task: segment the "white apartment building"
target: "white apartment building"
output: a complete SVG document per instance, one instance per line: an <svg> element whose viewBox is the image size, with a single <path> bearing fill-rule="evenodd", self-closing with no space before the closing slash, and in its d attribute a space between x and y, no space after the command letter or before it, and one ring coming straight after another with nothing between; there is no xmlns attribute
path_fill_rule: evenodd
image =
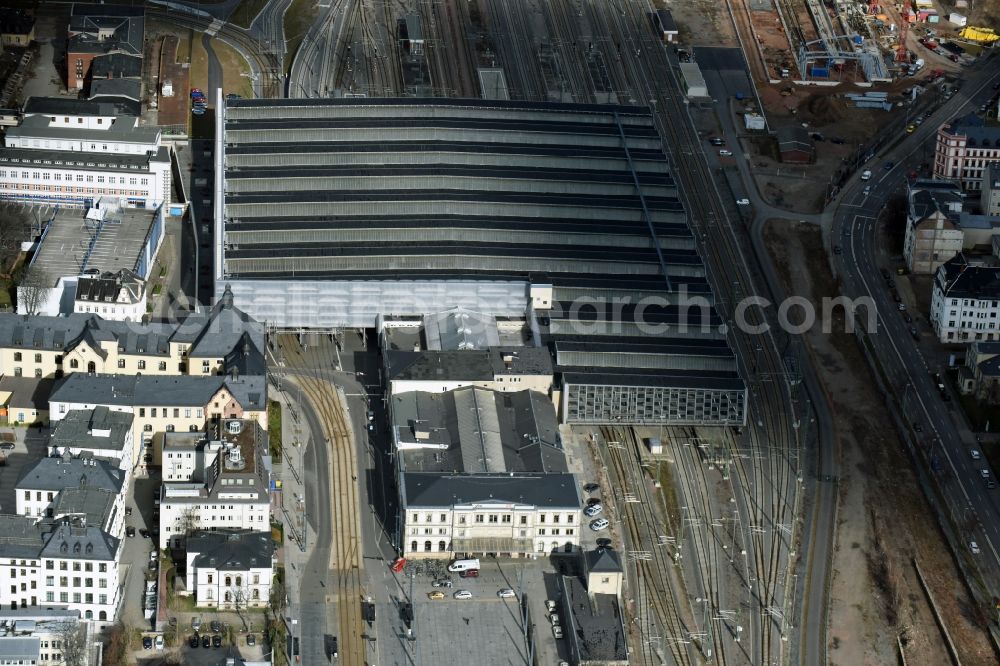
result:
<svg viewBox="0 0 1000 666"><path fill-rule="evenodd" d="M536 391L496 392L473 386L442 393L414 392L392 395L390 405L393 444L397 454L402 524L398 528L404 557L446 557L489 554L515 557L579 548L582 525L581 501L577 479L569 472L559 436L554 407L545 394Z"/></svg>
<svg viewBox="0 0 1000 666"><path fill-rule="evenodd" d="M78 278L74 300L73 312L79 314L100 313L102 318L109 320L132 322L141 322L146 313L147 305L146 281L131 271L123 269L116 274L111 273L90 277Z"/></svg>
<svg viewBox="0 0 1000 666"><path fill-rule="evenodd" d="M120 115L134 116L120 105L106 102L96 102L64 97L43 97L33 96L24 102L23 117L40 116L48 118L50 127L64 128L104 130L111 126Z"/></svg>
<svg viewBox="0 0 1000 666"><path fill-rule="evenodd" d="M0 610L0 664L28 664L40 666L65 666L66 662L63 653L63 641L67 627L78 627L84 630L85 653L83 665L88 666L96 663L93 652L95 636L89 624L80 625L80 612L55 608L27 608L12 610Z"/></svg>
<svg viewBox="0 0 1000 666"><path fill-rule="evenodd" d="M274 571L275 547L269 532L227 529L221 529L216 531L199 530L188 534L186 541L186 553L188 590L194 592L197 606L223 609L265 607L269 602Z"/></svg>
<svg viewBox="0 0 1000 666"><path fill-rule="evenodd" d="M962 253L939 268L934 278L930 317L935 332L941 342L950 343L1000 339L1000 266L971 264Z"/></svg>
<svg viewBox="0 0 1000 666"><path fill-rule="evenodd" d="M976 191L981 189L984 172L989 163L1000 161L1000 127L986 126L984 120L972 112L943 125L938 129L934 165L934 178L957 181L963 190Z"/></svg>
<svg viewBox="0 0 1000 666"><path fill-rule="evenodd" d="M61 122L51 120L50 116L38 114L25 117L19 126L7 129L4 147L65 152L92 153L111 155L144 155L158 152L161 147L161 131L154 127L139 127L137 117L120 116L107 126L91 128L83 127L65 127ZM88 104L102 104L96 101L87 101Z"/></svg>
<svg viewBox="0 0 1000 666"><path fill-rule="evenodd" d="M0 543L0 606L13 609L57 606L79 612L82 618L102 625L115 621L121 596L118 562L121 550L121 540L106 533L100 527L86 524L88 515L85 511L71 519L49 520L3 514L0 518L0 531L5 537Z"/></svg>
<svg viewBox="0 0 1000 666"><path fill-rule="evenodd" d="M271 460L268 454L266 427L253 420L229 420L220 425L212 441L199 441L192 437L165 437L163 467L175 480L164 481L160 507L160 548L182 547L188 533L195 530L239 529L264 532L270 526L270 494ZM191 476L182 478L189 470Z"/></svg>
<svg viewBox="0 0 1000 666"><path fill-rule="evenodd" d="M98 407L90 410L70 410L53 424L48 445L48 456L63 458L68 455L73 458L89 457L109 461L120 469L128 471L133 468L139 453L136 448L132 413L113 411L106 407Z"/></svg>
<svg viewBox="0 0 1000 666"><path fill-rule="evenodd" d="M60 505L60 494L66 491L77 491L83 488L102 491L114 499L114 506L108 517L114 524L107 526L109 533L120 536L117 526L124 514L124 500L128 482L128 475L111 462L93 457L75 458L68 454L62 456L43 458L28 466L23 472L15 487L15 511L20 516L53 518Z"/></svg>

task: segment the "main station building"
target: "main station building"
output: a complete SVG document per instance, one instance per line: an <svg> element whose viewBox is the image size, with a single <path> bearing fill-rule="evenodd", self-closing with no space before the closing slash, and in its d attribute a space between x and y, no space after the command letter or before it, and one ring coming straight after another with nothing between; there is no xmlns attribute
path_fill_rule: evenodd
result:
<svg viewBox="0 0 1000 666"><path fill-rule="evenodd" d="M651 114L642 107L444 99L264 99L223 101L219 92L216 158L215 292L230 284L237 306L275 329L378 328L382 321L464 309L504 321L523 320L528 346L547 347L553 356L554 398L563 420L572 423L670 423L743 424L746 417L746 390L714 305L712 291Z"/></svg>

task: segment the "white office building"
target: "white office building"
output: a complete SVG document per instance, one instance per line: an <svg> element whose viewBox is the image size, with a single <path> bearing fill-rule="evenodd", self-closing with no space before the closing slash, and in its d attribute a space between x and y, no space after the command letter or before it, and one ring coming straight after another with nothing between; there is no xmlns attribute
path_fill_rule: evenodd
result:
<svg viewBox="0 0 1000 666"><path fill-rule="evenodd" d="M253 420L229 420L211 440L188 433L165 436L162 462L164 473L160 509L159 547L183 547L187 533L198 530L237 529L260 531L269 530L271 461L268 451L266 430Z"/></svg>

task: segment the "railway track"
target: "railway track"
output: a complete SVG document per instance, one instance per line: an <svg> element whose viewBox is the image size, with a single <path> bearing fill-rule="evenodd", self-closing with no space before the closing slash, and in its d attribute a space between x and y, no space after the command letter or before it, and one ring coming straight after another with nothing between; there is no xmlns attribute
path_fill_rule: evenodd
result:
<svg viewBox="0 0 1000 666"><path fill-rule="evenodd" d="M609 484L614 489L628 548L627 558L634 563L636 575L632 583L636 597L643 601L632 611L640 610L637 617L648 638L639 637L639 648L643 663L658 664L665 658L677 665L697 663L690 640L692 622L685 620L686 614L682 604L683 586L673 573L674 564L665 550L664 521L656 516L654 507L660 504L650 497L649 486L639 468L634 435L630 429L615 427L601 427L600 434L605 448L598 447L610 475Z"/></svg>
<svg viewBox="0 0 1000 666"><path fill-rule="evenodd" d="M261 97L274 98L280 96L281 88L276 72L280 71L277 57L272 53L263 51L258 40L246 31L227 23L222 23L216 34L218 38L234 47L248 62L259 78L259 93ZM212 28L213 21L196 16L185 14L172 10L161 10L150 6L145 9L148 18L171 22L179 26L203 32Z"/></svg>
<svg viewBox="0 0 1000 666"><path fill-rule="evenodd" d="M331 383L315 376L316 371L331 371L335 370L333 360L318 353L301 350L295 336L281 336L281 344L286 362L284 377L298 385L315 412L323 428L323 437L331 455L332 492L330 512L331 524L334 528L330 567L336 582L333 594L338 620L338 635L341 663L361 666L365 662L367 643L362 637L364 630L361 603L364 597L360 523L360 510L356 472L358 465L352 432L345 414L346 408Z"/></svg>

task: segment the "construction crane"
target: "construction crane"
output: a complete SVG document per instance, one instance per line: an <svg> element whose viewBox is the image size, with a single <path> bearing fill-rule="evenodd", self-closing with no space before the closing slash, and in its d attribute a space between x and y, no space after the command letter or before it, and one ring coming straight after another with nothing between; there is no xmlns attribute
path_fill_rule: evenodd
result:
<svg viewBox="0 0 1000 666"><path fill-rule="evenodd" d="M908 63L909 57L909 53L906 44L906 39L908 32L909 23L904 16L899 29L899 43L896 54L896 63Z"/></svg>

